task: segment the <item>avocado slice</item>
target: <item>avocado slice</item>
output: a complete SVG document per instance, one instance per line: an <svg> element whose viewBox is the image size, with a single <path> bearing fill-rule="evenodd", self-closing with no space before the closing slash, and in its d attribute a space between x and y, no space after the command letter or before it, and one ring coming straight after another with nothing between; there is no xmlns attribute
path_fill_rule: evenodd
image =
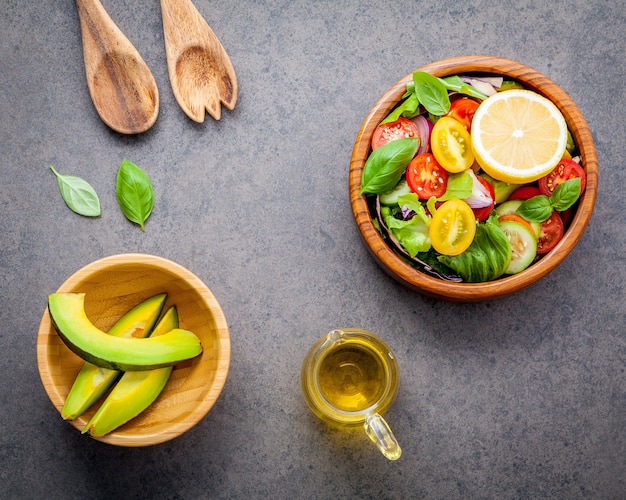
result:
<svg viewBox="0 0 626 500"><path fill-rule="evenodd" d="M480 175L491 185L494 190L495 198L495 203L498 204L506 201L513 192L521 186L517 184L512 184L497 180L485 173L483 171Z"/></svg>
<svg viewBox="0 0 626 500"><path fill-rule="evenodd" d="M59 293L48 295L48 308L52 322L60 337L70 350L87 361L102 367L123 371L148 370L172 365L194 357L203 352L200 340L194 333L181 329L174 329L164 335L140 339L116 337L108 335L90 322L84 310L85 293Z"/></svg>
<svg viewBox="0 0 626 500"><path fill-rule="evenodd" d="M120 376L122 372L101 367L85 361L69 392L61 412L63 419L68 420L73 420L79 417L107 391ZM109 336L142 338L150 335L162 311L167 295L161 294L149 298L134 307L121 317L108 332Z"/></svg>
<svg viewBox="0 0 626 500"><path fill-rule="evenodd" d="M125 372L111 391L103 403L81 432L96 437L104 436L138 415L151 405L163 390L173 370L173 365L153 370ZM153 331L152 336L155 337L166 333L173 329L178 328L178 317L176 307L172 306L166 312Z"/></svg>

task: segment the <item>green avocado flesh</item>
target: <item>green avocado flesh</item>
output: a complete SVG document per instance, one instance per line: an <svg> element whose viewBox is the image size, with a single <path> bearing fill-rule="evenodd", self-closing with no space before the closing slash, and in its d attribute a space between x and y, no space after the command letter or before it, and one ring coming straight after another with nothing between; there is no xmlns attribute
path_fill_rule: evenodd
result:
<svg viewBox="0 0 626 500"><path fill-rule="evenodd" d="M167 383L173 368L169 366L153 370L125 372L97 411L83 429L82 433L97 437L106 435L141 413L153 403L162 391ZM154 329L152 335L156 337L178 327L178 318L176 309L173 305L167 311Z"/></svg>
<svg viewBox="0 0 626 500"><path fill-rule="evenodd" d="M202 351L200 340L194 333L181 329L174 329L160 336L137 339L111 336L99 329L87 318L84 308L85 293L55 293L48 296L48 308L52 322L60 337L70 350L87 361L96 365L114 370L131 371L148 370L172 365L199 355Z"/></svg>
<svg viewBox="0 0 626 500"><path fill-rule="evenodd" d="M85 362L78 374L68 394L61 412L62 416L65 420L74 420L82 414L103 395L120 376L121 372ZM108 335L123 337L143 338L148 336L152 333L154 326L162 311L167 295L159 294L145 300L131 309L118 320L109 331Z"/></svg>

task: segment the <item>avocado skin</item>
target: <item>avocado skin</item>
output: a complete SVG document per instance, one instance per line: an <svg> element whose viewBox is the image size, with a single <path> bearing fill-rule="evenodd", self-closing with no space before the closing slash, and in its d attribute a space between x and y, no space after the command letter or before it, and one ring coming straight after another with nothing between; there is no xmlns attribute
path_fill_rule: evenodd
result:
<svg viewBox="0 0 626 500"><path fill-rule="evenodd" d="M73 420L79 417L107 391L118 379L122 373L118 371L101 367L85 361L68 394L61 412L62 417L66 420ZM114 336L142 338L150 335L162 311L167 295L163 293L149 298L134 307L122 316L107 333Z"/></svg>
<svg viewBox="0 0 626 500"><path fill-rule="evenodd" d="M173 369L172 365L154 370L144 371L125 372L97 411L92 417L83 430L82 434L88 434L94 437L100 437L106 435L140 414L155 401L166 385ZM158 336L178 327L178 317L176 307L172 306L166 312L152 332L152 336Z"/></svg>
<svg viewBox="0 0 626 500"><path fill-rule="evenodd" d="M48 295L48 308L53 325L60 337L70 350L87 361L99 366L115 370L128 371L149 370L174 365L182 361L193 358L202 352L202 346L198 337L188 330L174 329L163 335L141 339L129 339L109 336L91 323L84 311L85 293L58 293Z"/></svg>

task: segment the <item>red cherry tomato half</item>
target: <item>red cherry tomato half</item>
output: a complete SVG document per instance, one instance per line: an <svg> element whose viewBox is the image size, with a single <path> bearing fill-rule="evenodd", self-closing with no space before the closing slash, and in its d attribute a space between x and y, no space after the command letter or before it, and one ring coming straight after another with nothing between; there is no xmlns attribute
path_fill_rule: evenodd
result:
<svg viewBox="0 0 626 500"><path fill-rule="evenodd" d="M481 182L481 183L489 192L492 201L491 205L486 207L480 208L474 208L472 209L477 220L482 221L488 218L495 205L495 192L492 185L479 175L475 177Z"/></svg>
<svg viewBox="0 0 626 500"><path fill-rule="evenodd" d="M514 191L508 198L510 200L520 200L524 201L533 197L541 194L539 188L534 186L522 186Z"/></svg>
<svg viewBox="0 0 626 500"><path fill-rule="evenodd" d="M449 112L446 115L455 119L461 123L469 133L471 130L471 124L474 115L480 103L472 99L463 97L452 101Z"/></svg>
<svg viewBox="0 0 626 500"><path fill-rule="evenodd" d="M553 249L563 236L564 232L564 226L558 212L553 212L551 216L545 221L540 224L540 233L537 246L537 254L544 254Z"/></svg>
<svg viewBox="0 0 626 500"><path fill-rule="evenodd" d="M577 163L571 159L563 158L551 172L545 176L541 178L538 182L541 193L547 196L550 196L558 185L566 181L577 177L581 179L581 189L580 193L582 194L585 188L586 182L586 176L582 167Z"/></svg>
<svg viewBox="0 0 626 500"><path fill-rule="evenodd" d="M568 223L569 223L573 215L573 210L571 207L565 210L566 211L559 212L560 217L565 227Z"/></svg>
<svg viewBox="0 0 626 500"><path fill-rule="evenodd" d="M372 150L376 149L381 146L387 143L397 139L412 137L419 137L419 130L417 126L414 122L403 117L401 117L397 120L392 122L388 122L378 126L374 131L372 138Z"/></svg>
<svg viewBox="0 0 626 500"><path fill-rule="evenodd" d="M429 153L422 153L413 158L406 169L406 179L409 187L420 199L427 200L433 196L437 198L442 197L446 190L448 179L448 174L444 168L438 163L433 154Z"/></svg>

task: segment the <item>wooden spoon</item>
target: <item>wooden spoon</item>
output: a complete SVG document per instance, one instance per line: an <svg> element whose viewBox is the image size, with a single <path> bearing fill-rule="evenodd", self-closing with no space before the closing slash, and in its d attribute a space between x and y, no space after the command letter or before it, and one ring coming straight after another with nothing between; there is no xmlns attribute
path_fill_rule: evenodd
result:
<svg viewBox="0 0 626 500"><path fill-rule="evenodd" d="M155 122L158 114L159 104L158 88L150 70L135 48L111 19L99 0L76 0L82 35L84 59L88 88L97 111L103 121L114 130L126 134L136 134L148 130Z"/></svg>
<svg viewBox="0 0 626 500"><path fill-rule="evenodd" d="M230 58L215 34L190 0L161 0L164 35L169 76L174 95L180 106L190 119L200 123L204 122L205 110L216 120L221 118L221 103L231 110L235 107L238 91L236 76Z"/></svg>

